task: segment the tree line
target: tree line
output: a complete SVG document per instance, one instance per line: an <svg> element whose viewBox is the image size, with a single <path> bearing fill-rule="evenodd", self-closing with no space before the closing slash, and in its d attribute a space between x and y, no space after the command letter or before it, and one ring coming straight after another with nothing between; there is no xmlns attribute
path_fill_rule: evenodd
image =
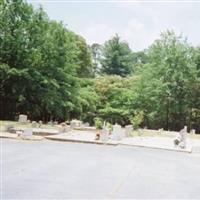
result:
<svg viewBox="0 0 200 200"><path fill-rule="evenodd" d="M15 119L20 113L27 114L31 120L56 120L61 121L75 118L92 123L95 117L99 117L109 122L124 125L134 122L143 127L154 128L163 128L171 130L179 130L185 125L200 132L200 47L191 46L184 37L176 35L172 30L163 32L158 39L154 41L152 45L143 51L133 52L126 41L116 35L102 45L96 44L88 45L83 37L70 30L61 22L50 20L42 8L36 9L23 0L1 0L0 7L0 119Z"/></svg>

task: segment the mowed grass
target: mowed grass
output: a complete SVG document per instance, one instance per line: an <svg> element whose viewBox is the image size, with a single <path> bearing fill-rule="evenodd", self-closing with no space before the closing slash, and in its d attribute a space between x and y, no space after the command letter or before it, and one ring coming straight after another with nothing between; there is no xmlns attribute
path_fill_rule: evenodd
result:
<svg viewBox="0 0 200 200"><path fill-rule="evenodd" d="M150 137L174 137L175 135L174 131L173 133L168 132L168 134L165 130L165 132L160 132L156 130L142 129L138 129L140 130L134 130L132 133L133 138L135 136Z"/></svg>
<svg viewBox="0 0 200 200"><path fill-rule="evenodd" d="M5 120L7 121L1 120L0 121L0 130L3 131L6 125L12 125L16 128L30 128L32 127L31 123L22 123L15 121L11 121ZM46 124L42 124L41 128L48 129L58 129L58 128L55 124L54 126Z"/></svg>
<svg viewBox="0 0 200 200"><path fill-rule="evenodd" d="M179 133L178 132L170 131L160 131L156 130L144 129L140 129L138 130L134 130L132 133L133 138L135 136L150 137L167 137L176 138L174 137L178 136ZM200 139L200 134L189 134L186 136L192 139Z"/></svg>
<svg viewBox="0 0 200 200"><path fill-rule="evenodd" d="M132 131L131 137L132 136L151 137L168 137L175 138L178 134L178 132L168 131L162 131L146 129L138 129L140 130L136 130ZM5 126L9 124L15 125L14 126L14 127L19 128L32 128L31 123L20 123L16 121L8 121L0 120L0 131L3 131ZM41 128L48 129L54 129L54 130L58 129L58 126L56 125L52 126L47 124L43 124ZM188 134L188 137L192 139L199 139L200 141L200 134Z"/></svg>

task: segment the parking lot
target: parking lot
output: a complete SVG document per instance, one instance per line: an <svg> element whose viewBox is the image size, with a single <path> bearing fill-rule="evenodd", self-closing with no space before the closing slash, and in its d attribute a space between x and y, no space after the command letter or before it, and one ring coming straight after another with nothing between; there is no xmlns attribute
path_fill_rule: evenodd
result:
<svg viewBox="0 0 200 200"><path fill-rule="evenodd" d="M109 199L114 198L200 198L200 179L199 175L200 169L200 154L192 154L186 153L125 146L113 146L90 144L63 142L45 140L39 141L29 141L6 139L1 139L1 163L2 199L41 199L90 198L105 198Z"/></svg>

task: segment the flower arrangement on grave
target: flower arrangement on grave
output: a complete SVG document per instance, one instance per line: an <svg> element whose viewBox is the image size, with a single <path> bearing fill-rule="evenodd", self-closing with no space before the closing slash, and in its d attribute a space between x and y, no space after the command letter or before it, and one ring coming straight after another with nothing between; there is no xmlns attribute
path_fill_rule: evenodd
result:
<svg viewBox="0 0 200 200"><path fill-rule="evenodd" d="M102 119L97 117L97 118L94 119L96 130L97 128L97 132L96 135L95 140L99 140L100 138L100 133L103 128L103 123Z"/></svg>
<svg viewBox="0 0 200 200"><path fill-rule="evenodd" d="M107 122L106 123L106 127L108 128L109 132L109 134L111 134L113 129L113 125L111 123Z"/></svg>

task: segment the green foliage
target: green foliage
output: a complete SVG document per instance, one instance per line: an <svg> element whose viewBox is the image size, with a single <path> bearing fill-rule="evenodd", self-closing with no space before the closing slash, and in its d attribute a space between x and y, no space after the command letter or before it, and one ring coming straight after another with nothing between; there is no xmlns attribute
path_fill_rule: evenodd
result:
<svg viewBox="0 0 200 200"><path fill-rule="evenodd" d="M75 104L76 106L73 110L73 118L79 118L84 121L90 122L91 125L93 123L93 119L96 115L97 106L99 105L99 97L94 88L94 80L92 79L81 78L79 81L80 85L77 96Z"/></svg>
<svg viewBox="0 0 200 200"><path fill-rule="evenodd" d="M96 117L94 120L96 129L103 129L103 122L101 118Z"/></svg>
<svg viewBox="0 0 200 200"><path fill-rule="evenodd" d="M100 103L98 107L98 115L102 117L103 119L112 123L118 123L124 125L129 122L130 109L131 111L132 98L133 94L132 93L131 87L134 83L135 79L135 77L123 78L119 76L104 76L96 79L95 84L95 90L97 94L98 94L100 99Z"/></svg>
<svg viewBox="0 0 200 200"><path fill-rule="evenodd" d="M108 129L110 133L111 133L113 129L113 125L111 123L107 122L106 121L106 126Z"/></svg>
<svg viewBox="0 0 200 200"><path fill-rule="evenodd" d="M197 81L197 71L195 63L193 59L193 54L192 49L182 37L178 37L172 32L168 31L165 33L161 34L161 38L154 43L149 49L148 52L149 62L146 64L144 66L140 73L141 74L141 78L136 89L135 101L138 106L139 110L144 110L145 116L146 121L150 127L164 127L167 129L175 129L180 130L187 122L187 117L188 113L194 105L191 101L195 99L194 94L191 94L191 87L195 85L200 85ZM196 89L193 88L192 91L194 92ZM189 96L192 96L191 100Z"/></svg>
<svg viewBox="0 0 200 200"><path fill-rule="evenodd" d="M86 43L85 39L80 36L76 36L75 41L78 48L78 56L77 63L79 67L78 66L77 72L79 76L80 77L84 77L82 78L89 77L94 77L95 73L95 68L92 63L92 53L89 46Z"/></svg>
<svg viewBox="0 0 200 200"><path fill-rule="evenodd" d="M133 62L132 53L127 43L122 41L120 41L120 39L118 35L117 35L105 43L102 50L101 67L101 72L105 74L112 75L119 75L123 77L124 77L130 74L133 70Z"/></svg>
<svg viewBox="0 0 200 200"><path fill-rule="evenodd" d="M103 45L95 44L89 47L84 38L67 29L63 24L50 20L42 8L35 9L23 0L3 0L0 4L0 104L1 110L0 119L14 119L19 113L28 114L30 119L47 121L52 119L63 120L75 118L92 123L95 117L102 117L96 121L98 129L103 127L103 120L113 124L117 122L123 126L132 122L135 127L144 126L151 128L162 128L174 130L179 130L185 125L200 131L200 47L191 47L183 37L175 35L174 31L166 31L146 50L138 52L132 52L127 43L123 41L116 35Z"/></svg>
<svg viewBox="0 0 200 200"><path fill-rule="evenodd" d="M24 113L30 115L35 119L43 118L43 120L49 120L52 118L67 118L73 115L73 111L76 107L75 103L79 100L78 94L80 86L78 77L88 76L92 76L91 54L87 45L83 39L67 29L60 23L54 21L50 21L42 9L35 10L29 5L23 1L6 1L0 8L0 29L1 31L0 46L1 51L0 58L1 71L4 73L1 76L1 95L2 93L1 103L3 110L1 118L12 118L19 113Z"/></svg>
<svg viewBox="0 0 200 200"><path fill-rule="evenodd" d="M130 121L133 126L133 128L137 130L139 127L139 126L143 121L144 116L144 112L142 111L134 111L134 116L132 116L130 117Z"/></svg>

